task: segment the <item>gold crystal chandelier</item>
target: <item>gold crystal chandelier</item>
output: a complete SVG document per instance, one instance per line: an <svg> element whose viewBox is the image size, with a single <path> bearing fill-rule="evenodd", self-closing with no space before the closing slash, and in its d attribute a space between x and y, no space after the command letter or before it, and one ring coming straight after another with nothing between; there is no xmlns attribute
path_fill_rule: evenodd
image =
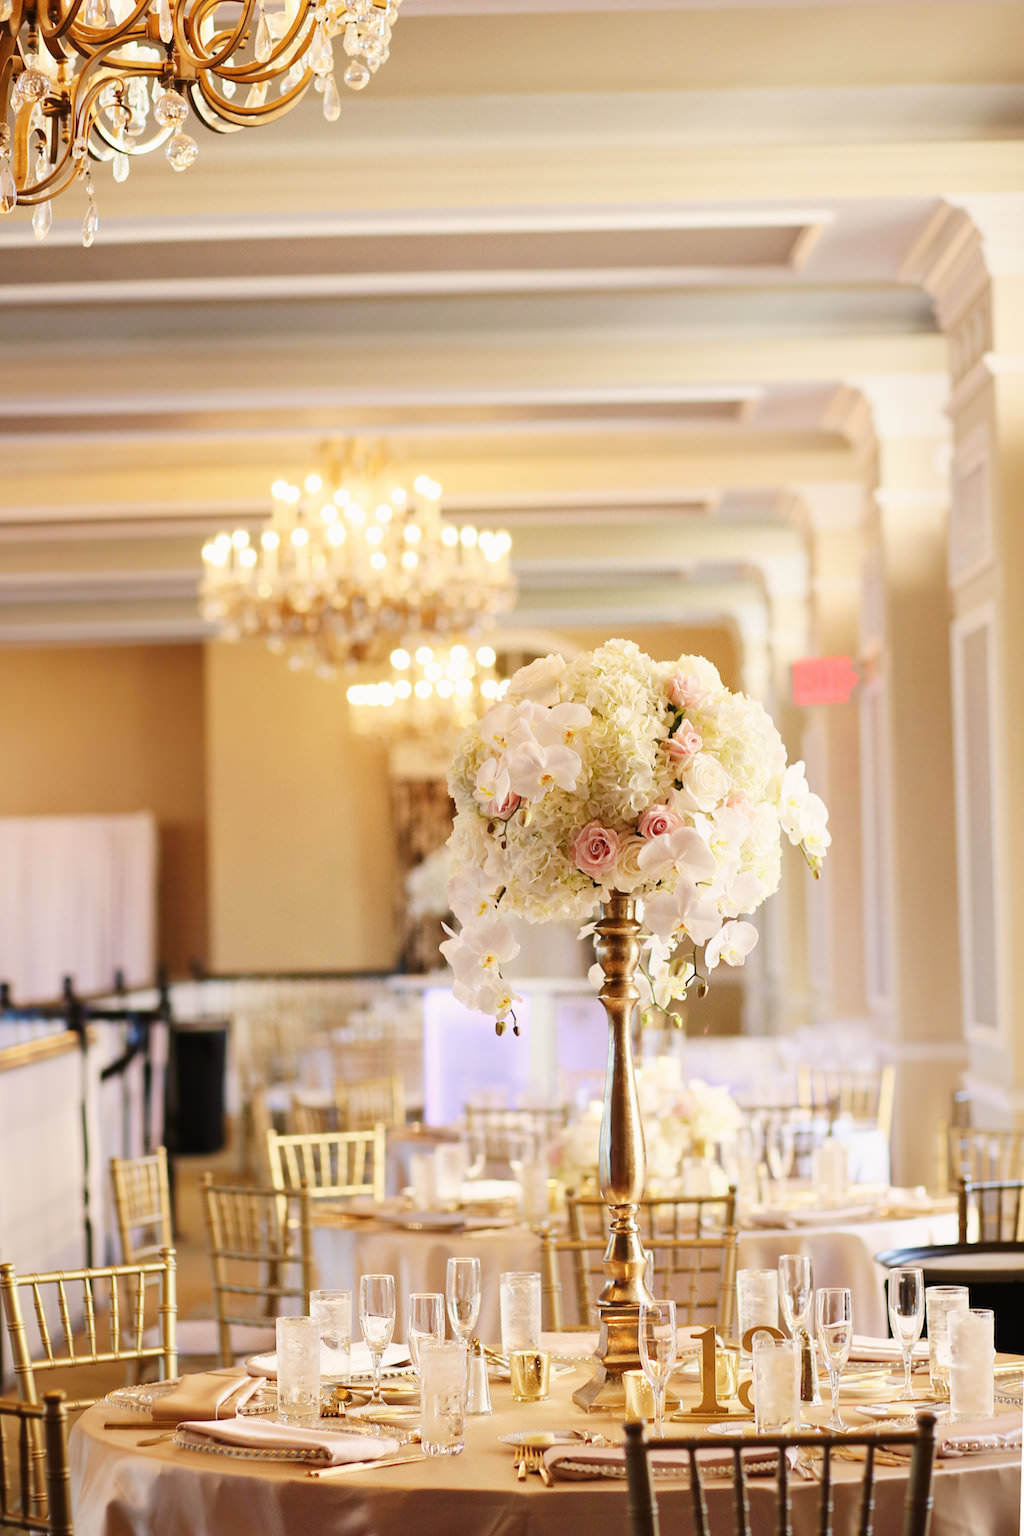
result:
<svg viewBox="0 0 1024 1536"><path fill-rule="evenodd" d="M433 741L455 734L502 696L503 686L496 673L496 652L490 644L474 646L460 641L446 644L424 640L409 647L397 647L391 652L387 674L375 680L355 682L346 689L351 718L359 734L391 738L424 737Z"/></svg>
<svg viewBox="0 0 1024 1536"><path fill-rule="evenodd" d="M204 545L200 603L203 616L228 640L259 636L297 668L310 667L327 677L341 665L383 660L393 648L478 635L514 602L515 585L509 569L510 535L451 523L441 516L441 485L420 474L408 490L385 455L351 447L344 457L330 456L323 472L307 475L302 488L282 480L274 483L271 521L254 540L245 528L219 534Z"/></svg>
<svg viewBox="0 0 1024 1536"><path fill-rule="evenodd" d="M111 161L114 180L126 179L133 158L162 147L173 170L183 171L195 160L199 145L185 128L191 112L200 125L224 134L283 116L312 86L321 94L324 116L331 122L341 114L332 40L338 36L348 61L341 78L350 89L361 90L388 57L392 28L401 0L44 0L0 0L0 212L31 205L35 235L44 238L52 221L52 200L81 177L87 198L82 244L92 245L98 226L91 162Z"/></svg>

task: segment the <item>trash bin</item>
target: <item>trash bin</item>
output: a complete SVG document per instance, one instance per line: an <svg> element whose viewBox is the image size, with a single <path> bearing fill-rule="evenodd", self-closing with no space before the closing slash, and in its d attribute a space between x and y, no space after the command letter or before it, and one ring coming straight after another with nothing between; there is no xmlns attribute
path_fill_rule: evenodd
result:
<svg viewBox="0 0 1024 1536"><path fill-rule="evenodd" d="M174 1155L199 1155L219 1152L225 1145L225 1089L227 1042L230 1019L212 1017L189 1020L174 1019L171 1026L167 1080L166 1137L169 1151Z"/></svg>

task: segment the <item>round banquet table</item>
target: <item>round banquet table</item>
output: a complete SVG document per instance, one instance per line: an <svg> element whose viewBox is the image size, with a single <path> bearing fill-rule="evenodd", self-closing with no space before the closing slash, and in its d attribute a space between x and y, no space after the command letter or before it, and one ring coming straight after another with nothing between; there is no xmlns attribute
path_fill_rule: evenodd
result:
<svg viewBox="0 0 1024 1536"><path fill-rule="evenodd" d="M523 1225L460 1231L410 1231L398 1226L360 1218L348 1218L336 1208L314 1207L314 1253L320 1286L356 1289L361 1273L390 1273L395 1276L397 1315L404 1319L408 1294L415 1291L444 1291L447 1258L456 1254L481 1258L482 1302L478 1328L482 1339L497 1342L500 1336L498 1310L499 1276L503 1271L540 1270L540 1244L535 1232ZM816 1286L849 1285L853 1293L856 1332L885 1337L889 1331L885 1292L885 1268L874 1260L879 1250L956 1241L956 1212L943 1211L906 1218L861 1221L836 1219L813 1226L749 1228L739 1232L738 1267L775 1268L782 1252L802 1252L812 1257ZM562 1285L567 1307L573 1294L567 1256L563 1255Z"/></svg>
<svg viewBox="0 0 1024 1536"><path fill-rule="evenodd" d="M116 1412L102 1402L85 1412L72 1431L69 1447L76 1536L177 1536L375 1536L497 1536L629 1536L625 1481L602 1479L558 1482L548 1490L534 1474L521 1483L515 1480L512 1449L498 1441L503 1432L583 1426L617 1435L620 1429L608 1415L585 1415L571 1404L571 1393L590 1373L585 1365L553 1379L551 1399L540 1404L514 1404L508 1386L492 1382L493 1415L468 1419L465 1452L454 1458L428 1458L315 1479L294 1463L246 1460L179 1448L169 1441L140 1446L155 1433L147 1422L118 1431L104 1426ZM1020 1451L936 1461L932 1536L1007 1536L1019 1527ZM907 1470L888 1466L876 1469L876 1532L893 1536L901 1529ZM855 1536L860 1466L840 1463L835 1466L836 1536ZM684 1482L658 1482L657 1492L666 1530L690 1531L689 1492ZM819 1484L792 1481L794 1536L814 1536ZM752 1512L773 1530L767 1511L774 1496L774 1480L753 1478L749 1484ZM729 1487L710 1489L711 1516L717 1496L732 1500Z"/></svg>

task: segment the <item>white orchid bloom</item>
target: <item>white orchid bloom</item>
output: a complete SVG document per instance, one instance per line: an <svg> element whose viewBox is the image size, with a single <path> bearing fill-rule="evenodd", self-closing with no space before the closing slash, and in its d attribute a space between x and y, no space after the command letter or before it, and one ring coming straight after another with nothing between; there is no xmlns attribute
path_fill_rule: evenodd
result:
<svg viewBox="0 0 1024 1536"><path fill-rule="evenodd" d="M732 966L741 966L758 941L758 932L752 923L741 921L731 921L724 924L718 933L707 944L704 955L707 970L713 970L721 960Z"/></svg>
<svg viewBox="0 0 1024 1536"><path fill-rule="evenodd" d="M584 705L572 703L564 703L536 713L529 723L537 739L543 746L570 745L578 731L588 725L592 719L591 710Z"/></svg>
<svg viewBox="0 0 1024 1536"><path fill-rule="evenodd" d="M799 844L802 839L802 820L810 795L810 790L806 780L804 761L791 763L784 772L778 807L779 822L792 844Z"/></svg>
<svg viewBox="0 0 1024 1536"><path fill-rule="evenodd" d="M652 880L661 879L669 869L675 868L685 882L695 884L713 879L716 871L715 858L703 836L696 828L684 826L650 839L638 856L638 864Z"/></svg>
<svg viewBox="0 0 1024 1536"><path fill-rule="evenodd" d="M718 910L723 918L735 918L741 913L755 910L762 898L762 885L756 874L749 870L735 875L727 881L716 882Z"/></svg>
<svg viewBox="0 0 1024 1536"><path fill-rule="evenodd" d="M718 933L722 925L722 921L717 902L710 893L696 888L681 885L677 893L680 905L681 922L687 933L696 944L705 944Z"/></svg>
<svg viewBox="0 0 1024 1536"><path fill-rule="evenodd" d="M520 739L509 751L506 758L511 791L529 801L540 801L551 787L557 786L568 792L575 790L582 763L580 756L571 747L554 745L546 747L534 739Z"/></svg>
<svg viewBox="0 0 1024 1536"><path fill-rule="evenodd" d="M448 881L448 906L462 925L470 924L493 911L496 892L482 871L477 866L463 870Z"/></svg>
<svg viewBox="0 0 1024 1536"><path fill-rule="evenodd" d="M474 798L483 808L486 814L491 815L508 800L511 791L508 771L503 758L490 757L482 764L477 776L474 792Z"/></svg>

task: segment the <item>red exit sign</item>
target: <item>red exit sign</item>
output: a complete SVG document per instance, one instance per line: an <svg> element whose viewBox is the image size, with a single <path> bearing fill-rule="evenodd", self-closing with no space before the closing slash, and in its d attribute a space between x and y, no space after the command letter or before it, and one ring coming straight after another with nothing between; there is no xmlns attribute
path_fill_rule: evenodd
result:
<svg viewBox="0 0 1024 1536"><path fill-rule="evenodd" d="M858 673L851 658L846 655L803 659L792 664L792 687L794 704L801 706L848 702L859 680Z"/></svg>

